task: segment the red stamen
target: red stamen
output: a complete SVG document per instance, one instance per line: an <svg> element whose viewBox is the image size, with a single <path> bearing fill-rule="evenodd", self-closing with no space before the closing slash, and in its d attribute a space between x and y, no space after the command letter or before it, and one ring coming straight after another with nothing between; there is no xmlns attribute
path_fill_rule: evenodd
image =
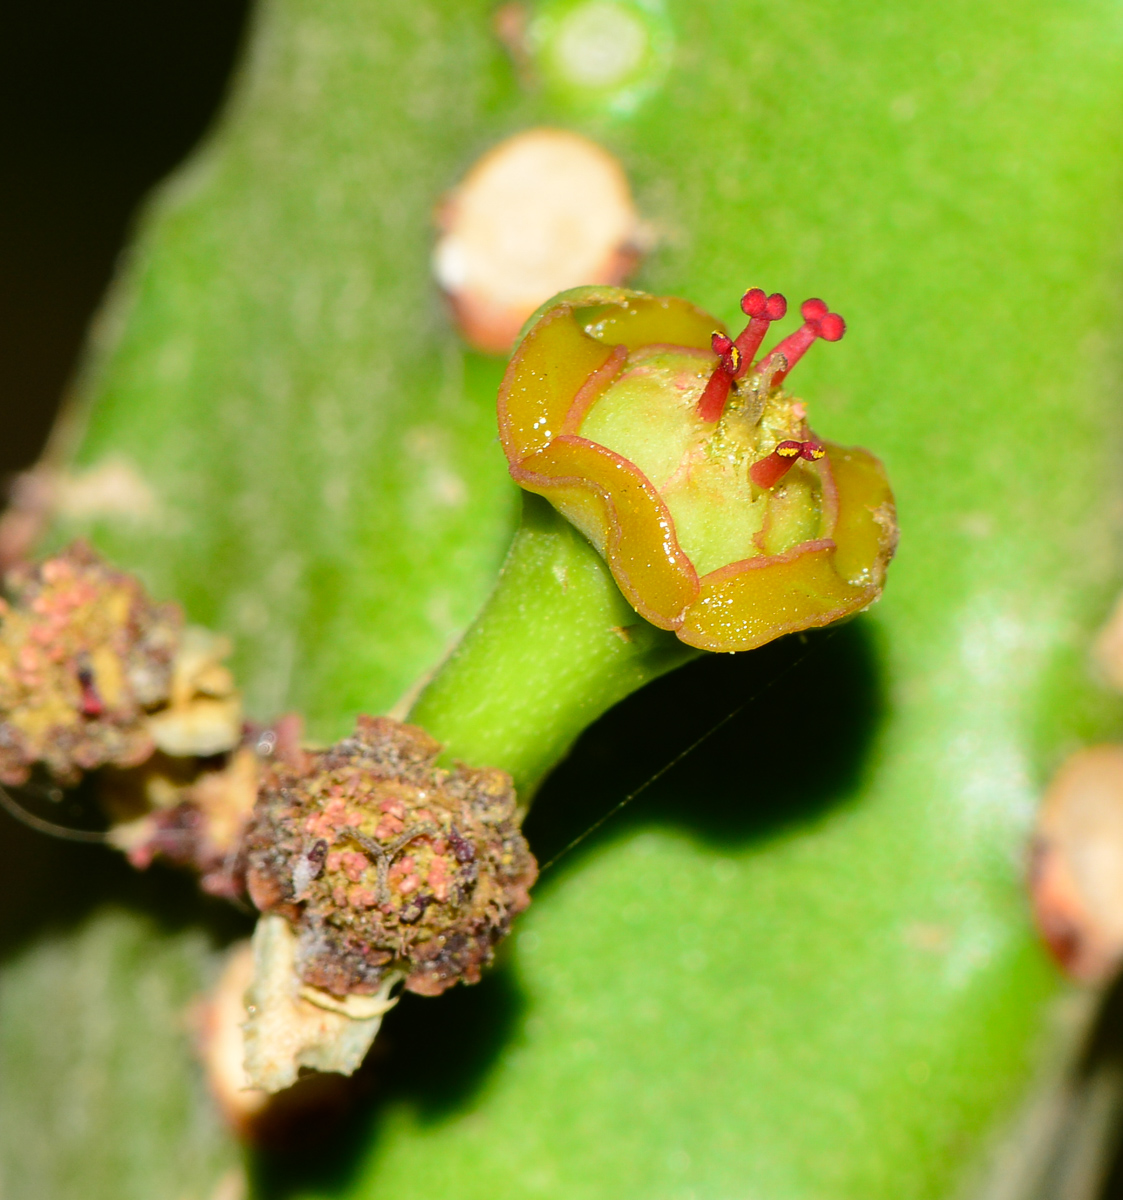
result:
<svg viewBox="0 0 1123 1200"><path fill-rule="evenodd" d="M793 440L786 440L780 442L769 456L754 463L749 472L751 481L758 486L765 489L771 489L782 479L799 458L812 462L823 458L826 452L822 444L810 441L801 442Z"/></svg>
<svg viewBox="0 0 1123 1200"><path fill-rule="evenodd" d="M725 335L715 332L711 339L711 346L720 359L696 405L696 412L700 419L711 424L718 421L723 413L733 379L737 376L742 363L741 354L735 343Z"/></svg>
<svg viewBox="0 0 1123 1200"><path fill-rule="evenodd" d="M754 357L772 321L781 319L787 312L787 302L785 297L778 293L767 296L761 288L752 288L745 293L741 301L741 309L750 319L749 323L737 338L735 344L741 355L742 360L737 373L738 379L750 369Z"/></svg>
<svg viewBox="0 0 1123 1200"><path fill-rule="evenodd" d="M832 342L840 340L845 332L845 321L838 314L829 312L826 304L820 299L808 299L801 307L804 324L775 347L757 366L757 372L764 372L775 364L782 354L786 365L772 376L772 385L780 385L817 337Z"/></svg>

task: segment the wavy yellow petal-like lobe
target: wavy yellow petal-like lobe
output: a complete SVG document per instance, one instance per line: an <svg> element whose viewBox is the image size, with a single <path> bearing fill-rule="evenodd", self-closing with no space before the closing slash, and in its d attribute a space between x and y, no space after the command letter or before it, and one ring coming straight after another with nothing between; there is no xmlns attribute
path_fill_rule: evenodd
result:
<svg viewBox="0 0 1123 1200"><path fill-rule="evenodd" d="M679 545L670 513L650 482L634 464L597 443L567 434L511 468L511 475L525 488L543 495L595 545L608 564L621 591L641 616L662 629L676 629L685 610L698 594L698 575Z"/></svg>
<svg viewBox="0 0 1123 1200"><path fill-rule="evenodd" d="M513 463L543 448L562 432L563 423L575 397L589 377L603 368L613 355L613 348L587 336L573 318L572 309L565 305L560 305L546 313L527 334L511 359L498 395L498 415L501 440L509 461Z"/></svg>
<svg viewBox="0 0 1123 1200"><path fill-rule="evenodd" d="M821 536L778 555L764 555L729 564L700 578L679 543L671 514L655 488L635 464L603 446L577 435L583 415L624 368L627 352L650 344L709 349L711 332L724 328L705 312L683 300L606 287L588 287L563 293L542 307L525 328L498 395L500 433L513 478L526 489L543 495L597 546L624 595L641 616L692 645L715 652L752 649L787 633L827 624L868 607L877 598L897 539L893 498L880 462L866 451L827 444L827 457L819 465L823 483Z"/></svg>
<svg viewBox="0 0 1123 1200"><path fill-rule="evenodd" d="M727 333L726 327L707 312L677 297L660 297L618 289L622 295L617 301L577 307L582 323L597 340L609 344L622 344L630 351L649 345L672 345L707 350L711 350L711 337L714 332Z"/></svg>
<svg viewBox="0 0 1123 1200"><path fill-rule="evenodd" d="M828 445L828 454L838 493L839 506L833 534L837 547L835 565L841 576L857 586L871 584L879 589L883 584L887 565L896 547L896 513L894 499L882 463L865 449Z"/></svg>
<svg viewBox="0 0 1123 1200"><path fill-rule="evenodd" d="M869 607L879 596L886 566L896 544L892 496L880 462L866 451L825 444L833 478L837 513L831 537L797 545L784 554L750 559L731 564L701 578L698 599L689 607L677 632L681 640L707 650L731 652L752 649L790 632L826 625Z"/></svg>
<svg viewBox="0 0 1123 1200"><path fill-rule="evenodd" d="M830 538L800 544L784 554L743 560L702 577L698 599L690 606L677 633L684 642L710 651L729 652L753 649L788 633L825 625L869 605L876 597L876 588L855 588L839 576L834 565L835 543Z"/></svg>
<svg viewBox="0 0 1123 1200"><path fill-rule="evenodd" d="M498 409L500 436L509 461L513 463L539 450L563 432L575 432L582 415L613 380L623 359L615 347L623 346L628 351L650 344L673 344L709 350L711 332L725 327L704 311L680 298L655 296L620 288L586 287L562 293L547 304L529 322L512 357L499 392Z"/></svg>

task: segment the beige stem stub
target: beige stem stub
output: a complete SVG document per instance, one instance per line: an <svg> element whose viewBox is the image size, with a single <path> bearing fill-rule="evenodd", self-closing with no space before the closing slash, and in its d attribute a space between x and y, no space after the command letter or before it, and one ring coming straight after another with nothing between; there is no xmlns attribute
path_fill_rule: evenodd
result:
<svg viewBox="0 0 1123 1200"><path fill-rule="evenodd" d="M311 990L301 984L296 972L296 938L286 919L278 915L264 915L259 920L253 937L254 979L247 996L248 1019L245 1024L246 1077L250 1085L272 1094L294 1084L302 1068L349 1075L360 1066L378 1031L383 1015L397 1002L389 996L401 976L388 976L377 996L347 998L367 1002L361 1006L362 1015L351 1016L347 1003L318 992L314 1003L307 995Z"/></svg>
<svg viewBox="0 0 1123 1200"><path fill-rule="evenodd" d="M576 285L621 284L650 239L639 221L624 170L615 157L591 140L568 131L540 127L519 134L488 150L447 198L438 216L441 232L432 261L437 280L450 299L463 336L476 348L492 353L507 353L525 320L553 294Z"/></svg>
<svg viewBox="0 0 1123 1200"><path fill-rule="evenodd" d="M1036 921L1056 959L1074 976L1092 983L1107 980L1123 960L1123 746L1106 745L1087 748L1069 758L1051 784L1039 814L1033 852L1030 883Z"/></svg>

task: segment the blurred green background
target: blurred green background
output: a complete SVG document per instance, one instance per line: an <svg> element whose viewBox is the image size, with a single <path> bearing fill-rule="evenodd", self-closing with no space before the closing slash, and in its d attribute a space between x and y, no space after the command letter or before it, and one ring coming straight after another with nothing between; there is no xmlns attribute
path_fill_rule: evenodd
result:
<svg viewBox="0 0 1123 1200"><path fill-rule="evenodd" d="M772 1181L811 1163L805 1181L837 1179L871 1196L894 1177L879 1178L877 1158L847 1162L848 1147L881 1140L899 1172L915 1159L932 1165L934 1176L957 1174L948 1162L967 1152L964 1133L1015 1089L1024 1072L1030 1014L1055 985L1027 940L1013 881L1019 866L1004 859L1005 832L996 833L980 870L995 894L965 901L982 923L961 947L965 976L987 961L989 904L1016 933L953 1020L963 1019L962 1041L950 1034L944 1102L940 1086L938 1005L933 1009L932 1061L917 1058L895 1075L867 1047L846 1044L844 1018L832 1034L834 1003L840 1018L853 997L781 947L775 952L794 994L812 995L824 1023L805 1041L796 1013L787 1027L766 979L748 983L733 963L723 963L729 1019L723 1028L739 1028L738 1001L766 1012L784 1037L779 1073L804 1071L805 1091L790 1089L779 1108L766 1093L749 1097L728 1126L715 1128L705 1072L742 1100L724 1072L730 1060L749 1062L766 1079L779 1043L711 1045L690 1014L713 1014L713 997L696 983L703 940L711 954L720 942L723 893L732 895L743 868L747 896L768 892L768 866L754 844L775 838L781 855L802 853L786 835L827 815L864 783L879 721L889 704L916 694L886 694L882 642L869 624L852 626L820 644L798 681L784 680L797 652L787 645L731 663L708 661L608 717L583 742L580 752L555 778L527 827L536 849L545 859L739 701L768 694L695 761L615 825L596 853L575 855L561 876L548 880L519 947L520 978L531 979L533 1003L550 1009L552 1037L572 1036L572 1055L552 1077L570 1098L562 1127L547 1128L554 1097L543 1095L539 1123L506 1135L522 1146L533 1179L537 1141L600 1146L579 1099L588 1090L588 1113L610 1112L619 1119L604 1150L606 1178L617 1170L667 1180L667 1196L686 1197L686 1179L712 1169L714 1180L729 1180L743 1150L737 1138L806 1119L809 1143L794 1134ZM967 11L881 10L883 21L856 14L841 39L856 48L849 114L877 125L880 141L852 145L850 184L862 177L862 154L873 177L891 157L901 164L880 210L848 209L833 192L816 190L813 168L796 162L765 219L781 239L789 222L798 251L800 275L816 271L812 243L800 231L817 220L827 226L837 204L867 245L878 219L899 251L912 237L926 254L927 275L908 283L908 299L930 305L943 347L924 351L950 378L962 379L966 411L987 411L971 388L998 361L996 379L1017 380L1017 305L1030 306L1036 334L1049 328L1041 313L1055 304L1064 314L1067 334L1078 328L1113 285L1072 288L1082 255L1092 258L1111 238L1097 230L1086 238L1063 222L1087 212L1066 202L1066 175L1073 191L1112 198L1088 206L1102 217L1115 201L1119 164L1095 157L1118 147L1116 95L1093 48L1097 8L1061 12L1054 23L1043 6L1019 19L1001 5L972 20ZM1 127L9 185L0 193L0 237L3 238L0 379L3 383L2 471L32 463L59 395L70 377L86 323L109 277L138 199L197 142L219 104L246 18L244 6L216 2L173 6L105 3L10 7L0 30ZM44 1195L116 1197L114 1181L217 1177L234 1158L194 1081L169 1091L159 1085L165 1068L182 1076L165 1034L213 960L210 949L245 927L216 906L199 903L188 883L161 872L138 878L101 852L46 845L3 819L5 950L21 960L7 1011L15 1023L55 1023L64 1033L56 1046L29 1048L25 1063L9 1039L8 1061L66 1081L65 1104L57 1094L8 1093L8 1113L23 1109L7 1123L7 1187L21 1200L49 1177ZM500 1090L532 1070L533 1047L550 1038L510 969L441 1002L441 1036L430 1041L419 1005L403 1005L390 1026L385 1076L397 1080L323 1155L260 1164L256 1179L271 1194L334 1194L379 1187L384 1154L398 1180L417 1176L433 1145L470 1170L476 1145L504 1145L486 1105ZM941 466L936 486L957 514L987 472L1015 480L1004 520L1015 531L1021 513L1032 523L1042 501L1038 480L1018 478L999 419L993 429L949 415L947 437L933 419L915 458ZM579 963L558 954L567 930L590 927L599 962L613 958L620 923L598 911L598 888L635 891L618 916L637 927L636 948L651 945L660 923L677 926L656 1003L643 991L648 965L632 949L619 953L624 988L613 996L586 995ZM904 62L924 61L926 38L934 47L928 81L939 104L968 89L954 148L998 195L1021 197L1025 207L1009 222L924 156L925 132L939 146L908 67L893 67L896 45ZM849 379L889 378L900 394L908 393L911 314L893 311L893 263L862 259L860 266L883 290L862 298L883 338L848 344ZM740 744L749 735L768 747L775 765L804 753L784 715L798 707L819 731L815 759L793 782L776 765L760 771L759 792L783 794L784 805L747 806L734 774ZM729 232L729 213L709 227L710 214L684 187L677 197L661 193L654 159L646 165L649 201L692 220L708 292L691 297L711 305L739 268L712 268L724 252L712 229ZM1011 281L987 277L985 266L952 256L940 261L938 235L951 250L971 243L972 230L986 229L988 249L1014 272L1012 305L995 304L1006 342L990 356L987 327L968 330L972 298ZM586 1035L615 1028L620 1061L642 1063L655 1035L682 1056L668 1058L664 1089L650 1089L652 1075L598 1075L595 1039ZM1056 682L1035 677L1043 707L1035 752L1048 757L1068 734L1066 705L1072 664L1059 663ZM995 1028L990 1049L1002 1076L965 1090L959 1084L971 1071L971 1029ZM825 402L860 426L882 422L891 432L895 415L824 383ZM1097 374L1102 344L1044 347L1037 361ZM1087 429L1083 410L1060 428L1057 448L1035 436L1036 462L1064 454L1070 434L1080 449L1099 431ZM706 39L722 39L722 26L698 9L686 67L704 72ZM815 6L793 9L796 25L772 42L780 54L798 56ZM71 932L95 895L110 895L113 909L74 939L35 936ZM661 871L690 871L693 907L684 917ZM894 1023L893 995L874 996L857 1027ZM869 1111L912 1116L872 1131L858 1098L867 1085L877 1100ZM83 993L101 998L107 977L135 982L112 997L113 1022L97 1004L83 1004ZM830 105L802 127L812 153L828 136ZM979 695L1007 695L1002 681L985 678L992 646L980 645ZM824 73L847 75L827 41L811 43ZM980 625L999 635L998 651L1013 656L1021 642L1001 646L1002 613L976 612ZM894 448L914 486L923 482L924 466L907 465L908 439L898 429ZM1020 103L1040 106L1043 144L1034 145ZM598 1164L562 1155L556 1171L596 1175ZM674 240L652 278L679 279ZM654 1160L648 1130L678 1129L682 1142L659 1146ZM863 946L874 963L901 953L878 943L872 929ZM142 1111L157 1133L136 1139L121 1134ZM1100 1060L1115 1061L1111 1019L1098 1042ZM760 143L775 162L785 158L765 120ZM1060 504L1078 506L1088 482L1061 489ZM745 85L770 65L745 54ZM856 863L847 881L857 895L870 864ZM1006 547L1012 578L1022 561L1016 536ZM811 895L820 912L834 914L838 896ZM971 119L971 105L994 107L994 123ZM1036 580L1051 570L1049 548L1035 558ZM953 709L958 680L935 684ZM865 79L864 47L885 78ZM744 926L768 921L768 895ZM1050 88L1062 96L1061 114L1051 126ZM786 917L788 902L779 876L773 901ZM914 778L939 768L932 762L913 761ZM877 363L866 357L876 344L894 356ZM812 1113L796 1112L803 1095L822 1106ZM906 590L896 618L907 627L909 598ZM831 382L833 367L814 367L814 378ZM506 1110L524 1120L528 1113L508 1097ZM954 531L977 547L978 528ZM844 274L846 253L837 254L829 269ZM136 1027L133 1055L120 1030ZM151 1047L167 1049L169 1061L146 1057ZM926 1103L943 1126L924 1126ZM1032 257L1027 229L1043 234ZM921 1053L925 1032L906 1033ZM808 892L815 892L816 866L807 869ZM928 1196L929 1184L916 1178L914 1194ZM923 646L896 650L923 660ZM1052 392L1027 369L1028 385ZM925 1102L914 1098L936 1072ZM815 1072L826 1066L825 1087L816 1088ZM96 1174L86 1174L91 1150L97 1154ZM1056 73L1035 79L1031 63ZM1049 230L1050 214L1060 214L1061 229ZM985 569L997 579L1002 566L991 561ZM739 27L735 36L749 46L752 36ZM970 878L973 859L962 870Z"/></svg>

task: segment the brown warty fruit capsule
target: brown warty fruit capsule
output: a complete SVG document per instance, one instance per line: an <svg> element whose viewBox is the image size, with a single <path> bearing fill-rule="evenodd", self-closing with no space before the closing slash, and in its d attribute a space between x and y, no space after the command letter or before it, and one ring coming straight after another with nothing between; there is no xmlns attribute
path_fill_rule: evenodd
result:
<svg viewBox="0 0 1123 1200"><path fill-rule="evenodd" d="M355 734L325 751L305 752L302 761L275 762L266 768L248 841L248 891L260 910L285 916L298 933L297 971L304 984L339 996L376 994L389 973L403 973L407 990L433 996L460 981L475 983L516 914L526 907L538 867L520 831L515 793L509 776L495 769L436 768L440 745L419 728L381 717L359 716Z"/></svg>

